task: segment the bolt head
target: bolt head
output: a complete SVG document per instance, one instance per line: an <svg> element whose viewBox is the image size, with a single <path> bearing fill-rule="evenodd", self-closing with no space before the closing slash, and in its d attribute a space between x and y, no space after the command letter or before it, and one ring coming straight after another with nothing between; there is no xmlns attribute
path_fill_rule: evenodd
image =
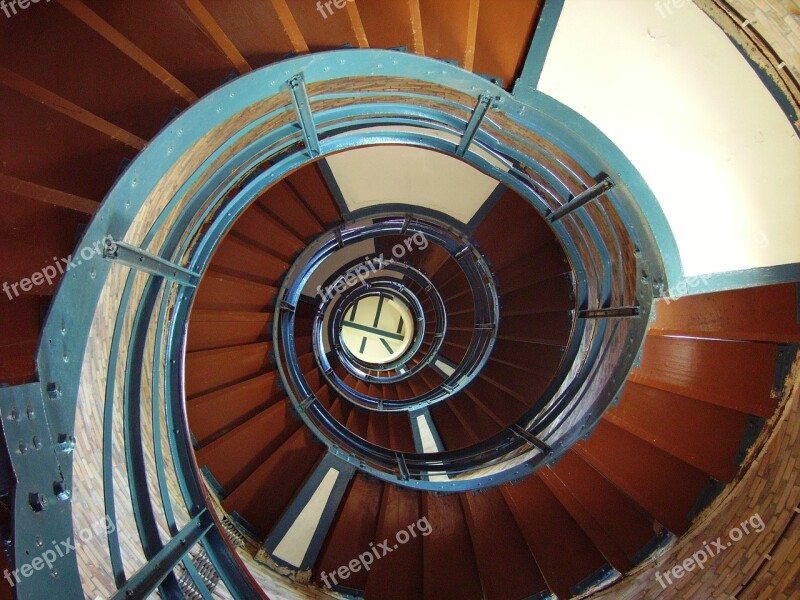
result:
<svg viewBox="0 0 800 600"><path fill-rule="evenodd" d="M74 437L68 434L59 434L58 439L58 448L61 452L68 453L72 452L75 449L76 441Z"/></svg>
<svg viewBox="0 0 800 600"><path fill-rule="evenodd" d="M36 492L37 493L29 493L29 503L32 508L34 512L41 512L47 509L47 501L44 495L40 493Z"/></svg>
<svg viewBox="0 0 800 600"><path fill-rule="evenodd" d="M54 400L60 399L64 395L61 387L58 383L52 382L47 385L47 393L50 398Z"/></svg>
<svg viewBox="0 0 800 600"><path fill-rule="evenodd" d="M71 495L70 491L67 488L64 480L54 482L53 486L54 494L61 500L65 501L70 499Z"/></svg>

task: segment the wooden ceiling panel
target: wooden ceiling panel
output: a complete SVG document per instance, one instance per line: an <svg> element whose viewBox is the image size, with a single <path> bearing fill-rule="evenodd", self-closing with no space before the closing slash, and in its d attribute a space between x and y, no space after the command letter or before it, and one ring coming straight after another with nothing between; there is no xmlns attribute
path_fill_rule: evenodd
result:
<svg viewBox="0 0 800 600"><path fill-rule="evenodd" d="M109 2L105 0L84 0L84 3L196 93L199 97L215 89L235 69L206 34L204 29L194 20L183 2L179 0L139 0L135 2Z"/></svg>
<svg viewBox="0 0 800 600"><path fill-rule="evenodd" d="M39 342L41 317L49 299L41 297L24 297L16 298L12 301L3 293L0 298L0 382L15 385L35 381L35 366L34 355ZM9 598L14 598L13 593Z"/></svg>
<svg viewBox="0 0 800 600"><path fill-rule="evenodd" d="M252 68L257 68L276 61L293 52L294 48L270 0L238 0L234 2L227 0L203 0L204 5Z"/></svg>
<svg viewBox="0 0 800 600"><path fill-rule="evenodd" d="M4 86L0 86L0 130L4 134L0 138L0 166L3 173L27 181L94 200L102 200L117 176L124 159L130 159L137 153L133 149L56 111L51 110Z"/></svg>
<svg viewBox="0 0 800 600"><path fill-rule="evenodd" d="M512 88L520 73L541 11L542 0L513 0L491 1L485 0L480 2L474 68L475 72L500 77L504 82L505 88Z"/></svg>
<svg viewBox="0 0 800 600"><path fill-rule="evenodd" d="M162 128L174 107L184 108L188 103L138 63L60 5L53 3L33 6L10 19L0 19L0 62L16 73L144 139L149 139Z"/></svg>
<svg viewBox="0 0 800 600"><path fill-rule="evenodd" d="M0 265L0 284L7 283L11 285L42 271L47 266L57 266L57 261L70 255L78 241L81 228L88 220L88 216L69 210L40 203L30 199L0 191L0 230L3 234L0 238L0 254L5 258ZM54 291L58 279L52 279L53 275L60 278L60 271L52 274L50 283L44 282L27 291L18 288L0 292L0 300L15 301L22 300L22 296L50 296ZM30 243L34 231L36 243Z"/></svg>
<svg viewBox="0 0 800 600"><path fill-rule="evenodd" d="M320 4L311 0L287 0L287 4L305 39L311 52L326 50L337 49L348 43L354 48L358 47L358 40L350 20L346 7L336 8L332 1L323 0ZM318 10L318 6L322 6L322 10ZM327 3L329 9L324 8Z"/></svg>
<svg viewBox="0 0 800 600"><path fill-rule="evenodd" d="M393 48L404 46L411 52L415 50L412 15L408 1L397 0L392 2L378 3L371 0L362 0L356 4L362 20L368 41L371 48Z"/></svg>
<svg viewBox="0 0 800 600"><path fill-rule="evenodd" d="M470 0L419 0L426 55L435 58L455 60L463 67L467 45L468 35Z"/></svg>

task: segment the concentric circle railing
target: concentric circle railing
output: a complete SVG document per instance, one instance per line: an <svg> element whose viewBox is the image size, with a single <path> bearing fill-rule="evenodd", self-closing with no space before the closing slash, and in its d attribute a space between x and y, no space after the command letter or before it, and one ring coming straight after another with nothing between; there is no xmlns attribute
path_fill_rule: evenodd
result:
<svg viewBox="0 0 800 600"><path fill-rule="evenodd" d="M443 341L447 325L445 307L440 295L430 280L422 273L409 265L386 265L384 270L400 274L403 279L381 277L369 278L340 297L333 297L330 301L322 303L317 310L314 325L314 350L323 373L333 369L327 354L333 349L343 367L351 374L363 381L376 383L391 384L411 378L433 361ZM415 319L413 340L408 349L395 359L378 365L365 363L348 351L337 341L343 326L347 308L364 293L380 293L385 290L394 293L403 298L413 310ZM432 319L426 319L422 301L408 288L411 282L417 283L432 306ZM329 314L327 330L324 322ZM428 348L422 347L426 341Z"/></svg>
<svg viewBox="0 0 800 600"><path fill-rule="evenodd" d="M323 297L316 309L313 340L315 357L321 370L325 373L333 367L329 354L334 354L334 362L340 358L336 340L345 308L364 288L368 288L376 279L371 278L376 274L372 267L380 262L380 273L393 273L402 283L403 293L410 294L417 298L424 296L424 301L431 306L426 318L423 314L424 329L405 355L390 363L377 366L363 363L354 357L355 365L342 362L342 366L350 373L361 380L368 382L395 383L411 378L431 363L436 357L443 341L447 325L447 315L443 299L429 277L419 269L408 263L384 260L378 255L371 255L348 263L332 275L320 286L320 290L332 290L332 295ZM341 294L336 291L335 282L351 275L357 280L363 279L363 284ZM362 265L372 265L366 270Z"/></svg>
<svg viewBox="0 0 800 600"><path fill-rule="evenodd" d="M341 362L350 373L363 380L381 382L389 379L390 375L382 376L386 372L404 368L420 349L426 332L426 322L422 305L418 298L408 290L403 282L388 278L376 278L358 286L341 299L340 305L333 311L329 329L329 339L335 341L330 345L341 354ZM393 302L401 301L412 312L411 317L402 321L404 327L411 328L409 340L406 347L391 352L399 355L387 359L368 361L360 357L345 342L343 333L347 323L346 315L349 310L352 314L360 301L371 298ZM321 316L318 312L319 331L322 332ZM381 374L377 376L369 374L365 371ZM400 338L401 344L405 340Z"/></svg>
<svg viewBox="0 0 800 600"><path fill-rule="evenodd" d="M540 95L535 106L523 104L484 79L430 59L384 51L345 51L296 58L249 74L212 93L166 127L120 177L89 228L77 253L110 235L117 243L116 255L85 262L68 273L50 310L38 355L40 382L7 396L42 415L44 445L54 453L28 456L47 462L47 468L32 469L19 481L14 500L14 555L36 552L38 535L65 537L108 518L108 533L86 540L56 573L38 572L19 589L43 590L79 584L90 598L117 588L119 597L145 597L158 587L164 597L178 597L188 578L203 597L210 597L192 557L207 554L221 577L214 594L256 599L262 594L225 533L218 506L211 501L195 460L184 407L183 364L187 320L197 283L217 246L236 218L267 188L296 169L323 156L367 145L410 145L455 156L517 191L545 216L567 213L552 222L575 270L579 317L565 362L553 387L522 420L508 431L461 452L402 456L406 468L398 471L397 458L372 445L331 446L331 452L381 478L425 489L470 489L524 476L589 432L619 390L641 347L652 298L652 285L664 281L659 252L639 206L644 202L652 212L657 203L628 161L598 130L553 100ZM600 199L572 210L570 202L593 188L602 172L616 184ZM346 441L348 433L312 409L302 413L315 431L324 426ZM492 107L478 127L468 128L475 108L485 101ZM295 376L280 354L286 387L292 389ZM43 512L30 500L38 493L49 508ZM449 475L447 482L428 478L436 469ZM486 156L501 158L507 170ZM298 407L305 400L293 390Z"/></svg>
<svg viewBox="0 0 800 600"><path fill-rule="evenodd" d="M324 376L345 399L366 408L409 411L440 402L467 386L474 378L489 358L499 324L499 302L494 282L487 264L479 252L463 237L441 225L418 219L397 218L393 219L381 219L378 223L354 227L342 227L323 235L300 254L286 276L279 292L274 329L276 361L296 407L302 414L307 414L317 427L331 419L325 408L320 405L298 362L298 353L293 341L296 335L295 316L304 288L316 269L341 248L378 237L399 234L421 234L446 250L457 259L470 283L475 309L475 331L463 360L440 386L419 396L396 401L392 400L380 401L350 387L330 368L323 368ZM337 428L326 433L319 429L320 435L325 435L331 444L346 443L344 439L337 439ZM347 441L355 443L354 436L348 434ZM318 361L324 355L317 347Z"/></svg>

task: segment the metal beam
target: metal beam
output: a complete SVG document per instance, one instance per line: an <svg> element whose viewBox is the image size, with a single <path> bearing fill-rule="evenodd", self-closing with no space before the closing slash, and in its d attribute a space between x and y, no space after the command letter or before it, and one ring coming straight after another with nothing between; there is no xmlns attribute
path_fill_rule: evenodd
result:
<svg viewBox="0 0 800 600"><path fill-rule="evenodd" d="M640 307L636 306L631 306L629 307L603 308L601 309L588 309L579 311L578 317L582 319L617 318L632 318L640 316Z"/></svg>
<svg viewBox="0 0 800 600"><path fill-rule="evenodd" d="M171 280L177 283L191 287L195 287L199 281L200 275L194 272L135 246L119 241L108 240L104 248L104 257L134 269L142 271Z"/></svg>
<svg viewBox="0 0 800 600"><path fill-rule="evenodd" d="M112 596L110 600L128 600L132 598L144 598L148 597L196 544L215 524L205 508L203 511L196 516L174 537L143 567L135 574Z"/></svg>
<svg viewBox="0 0 800 600"><path fill-rule="evenodd" d="M112 260L136 270L143 271L166 279L187 287L197 287L201 275L175 264L135 246L119 241L109 240L104 248L104 254L105 258Z"/></svg>
<svg viewBox="0 0 800 600"><path fill-rule="evenodd" d="M540 440L530 432L520 426L515 424L510 428L512 433L516 436L525 441L530 445L540 450L546 455L552 454L553 450L549 445Z"/></svg>
<svg viewBox="0 0 800 600"><path fill-rule="evenodd" d="M591 187L576 196L570 201L554 211L547 217L549 222L553 223L568 215L600 197L613 188L615 184L610 177L606 177Z"/></svg>
<svg viewBox="0 0 800 600"><path fill-rule="evenodd" d="M404 481L408 481L410 478L410 472L407 465L404 454L401 452L396 452L395 454L398 466L400 476L400 480Z"/></svg>
<svg viewBox="0 0 800 600"><path fill-rule="evenodd" d="M287 82L291 92L293 103L303 134L308 153L312 159L320 155L321 151L315 124L314 123L312 111L305 84L302 74L297 74Z"/></svg>
<svg viewBox="0 0 800 600"><path fill-rule="evenodd" d="M456 156L464 156L472 143L481 125L494 101L494 97L488 94L482 94L479 98L468 123L459 146L456 151Z"/></svg>
<svg viewBox="0 0 800 600"><path fill-rule="evenodd" d="M518 100L530 104L535 101L536 92L541 74L566 0L545 0L541 13L526 59L521 75L514 87L513 94Z"/></svg>
<svg viewBox="0 0 800 600"><path fill-rule="evenodd" d="M388 338L397 341L404 341L404 336L380 329L359 324L348 321L345 321L341 324L345 327L351 328L368 333L380 336L382 338Z"/></svg>

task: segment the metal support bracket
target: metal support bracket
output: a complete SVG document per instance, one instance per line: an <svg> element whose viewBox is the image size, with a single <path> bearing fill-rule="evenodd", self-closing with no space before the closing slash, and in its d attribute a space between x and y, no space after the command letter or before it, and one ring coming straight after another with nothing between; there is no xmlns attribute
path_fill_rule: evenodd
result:
<svg viewBox="0 0 800 600"><path fill-rule="evenodd" d="M11 575L17 599L31 599L51 596L55 586L67 590L81 590L81 584L75 552L59 556L42 568L42 554L51 547L51 540L74 540L71 506L71 482L68 478L69 470L62 460L69 461L71 457L62 457L55 437L74 442L70 431L53 436L46 416L45 403L59 401L56 392L48 398L41 383L33 383L14 387L0 388L0 413L2 417L2 430L11 463L15 483L11 497L13 516L12 548L15 570ZM32 569L33 560L38 561L40 566Z"/></svg>
<svg viewBox="0 0 800 600"><path fill-rule="evenodd" d="M311 107L304 79L302 74L298 74L287 81L291 92L293 104L297 115L298 121L301 127L307 151L311 158L315 158L321 154L318 135L315 126Z"/></svg>
<svg viewBox="0 0 800 600"><path fill-rule="evenodd" d="M495 102L495 97L488 94L482 94L479 98L478 102L471 116L456 152L456 156L464 156L472 143L480 128L482 123L486 116L489 110Z"/></svg>
<svg viewBox="0 0 800 600"><path fill-rule="evenodd" d="M586 319L619 318L635 318L640 316L640 307L636 306L631 306L629 307L623 307L579 310L577 318Z"/></svg>
<svg viewBox="0 0 800 600"><path fill-rule="evenodd" d="M214 525L214 521L205 509L195 517L174 537L143 567L135 574L112 596L112 600L128 600L132 598L147 598L184 557Z"/></svg>
<svg viewBox="0 0 800 600"><path fill-rule="evenodd" d="M519 425L515 424L511 428L512 433L532 446L538 449L548 456L553 452L552 448L547 444L540 440L530 432Z"/></svg>
<svg viewBox="0 0 800 600"><path fill-rule="evenodd" d="M334 230L334 234L337 244L338 249L344 248L345 244L343 237L342 231L342 227L338 227Z"/></svg>
<svg viewBox="0 0 800 600"><path fill-rule="evenodd" d="M136 270L146 272L152 275L161 277L187 287L197 287L201 275L148 252L138 247L108 238L104 247L104 257Z"/></svg>
<svg viewBox="0 0 800 600"><path fill-rule="evenodd" d="M547 218L549 222L553 223L568 215L600 197L613 188L615 184L610 177L606 177L591 187L576 196L567 203L551 213Z"/></svg>
<svg viewBox="0 0 800 600"><path fill-rule="evenodd" d="M401 481L410 481L410 472L407 465L404 454L400 452L396 452L395 455L397 460L400 477Z"/></svg>

